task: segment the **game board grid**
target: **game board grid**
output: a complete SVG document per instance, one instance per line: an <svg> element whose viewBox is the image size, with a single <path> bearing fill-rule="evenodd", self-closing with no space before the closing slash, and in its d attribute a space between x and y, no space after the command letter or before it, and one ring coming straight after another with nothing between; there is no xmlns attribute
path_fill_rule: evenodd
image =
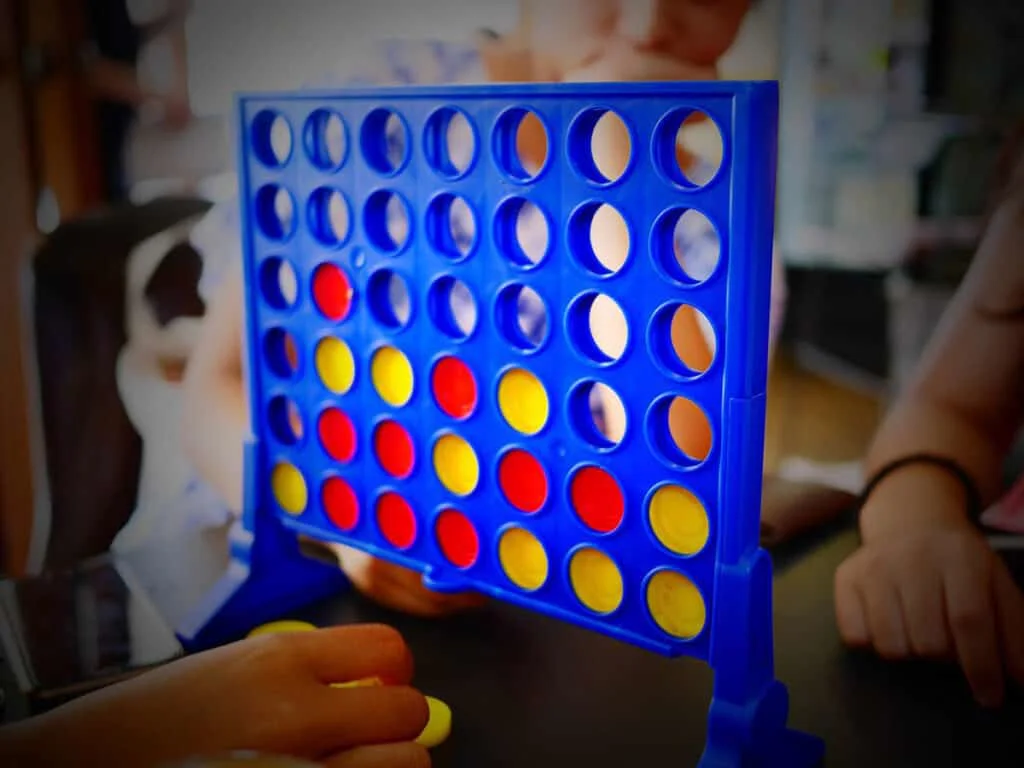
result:
<svg viewBox="0 0 1024 768"><path fill-rule="evenodd" d="M551 336L550 343L546 348L541 350L533 357L537 360L542 360L544 355L547 354L554 356L556 352L564 354L567 350L558 348L561 346L560 341L564 344L560 328L554 327L550 330ZM614 187L606 189L600 191L600 194L595 194L595 190L589 186L585 188L585 198L581 197L581 199L585 199L606 200L615 204L616 198L615 192L617 188L620 192L626 188L625 186L616 188ZM621 285L627 285L626 277L631 273L628 271L623 274L612 278L596 278L592 280L593 284L601 290L608 293L614 297L616 295L611 292L610 288L616 281ZM713 545L714 535L714 522L717 518L713 505L711 501L714 497L714 488L707 489L712 493L705 493L701 494L708 509L709 516L712 522L712 536L708 546L702 554L706 554ZM471 257L460 264L446 264L449 273L459 275L458 268L462 267L465 272L469 272L473 263L482 264L482 260L480 257L480 245L478 244L477 254ZM342 324L334 329L340 337L344 338L348 336L353 339L358 339L366 329L359 327L358 323L350 324L349 333L344 332L345 323ZM611 366L595 372L600 375L598 377L607 381L614 386L612 382L618 369L618 373L622 371L627 361L625 359L617 366ZM569 515L563 515L556 520L558 521L554 535L548 537L549 540L560 540L567 532L563 529L570 517ZM543 274L543 270L546 265L542 265L531 272L516 271L512 273L521 278L524 283L530 285L529 278ZM568 266L576 266L563 258L565 252L560 249L557 240L552 245L553 249L558 255L558 260L563 266L563 270ZM625 551L622 555L616 556L616 560L624 571L628 570L628 565L631 561L629 556L633 553L629 551ZM708 461L701 469L707 471L709 475L713 475L716 468L716 457L712 456ZM407 406L407 412L418 416L423 412L417 412L417 408L430 404L422 402L418 403L414 401ZM554 175L553 169L558 165L557 161L551 163L548 173L550 174L547 180L543 179L540 182L534 189L539 188L542 184L547 183L552 186L550 177ZM452 347L450 351L461 353L473 344L474 339L470 339L463 345ZM624 214L628 221L630 217L624 207L628 208L628 199L623 197L617 206ZM484 328L490 327L487 320L490 320L486 311L480 311L480 325ZM462 431L474 442L470 434L473 419L471 417L470 422L459 426ZM478 226L479 241L486 242L490 233ZM633 322L633 336L634 350L642 346L636 342L643 340L636 338L636 324ZM413 216L414 228L422 219L421 212L413 210ZM556 401L553 403L552 418L558 418L560 409ZM444 187L445 191L451 191L455 192L461 190L457 184L451 184ZM707 384L715 378L715 372L710 372L701 382ZM397 334L384 334L381 338L393 338L399 341L402 337L402 333ZM627 507L633 509L639 509L635 499L631 498L627 504ZM473 179L473 170L463 180L463 186L466 186ZM418 258L414 261L417 266L426 261L421 257L427 254L423 253L417 253ZM537 287L539 291L545 287L545 280L538 278L535 287ZM413 474L406 482L412 485L417 479L417 473L415 470ZM308 402L313 393L307 391L302 399L303 401ZM580 530L573 530L571 535L579 541L580 536ZM549 306L557 306L560 302L560 296L559 300L549 300ZM424 369L422 364L418 365L414 362L414 367L418 373ZM314 253L318 249L315 247L303 249L308 253ZM673 479L678 480L678 477L672 477L673 472L665 473L667 479ZM319 255L307 260L312 263L319 262ZM358 383L354 388L353 394L358 396L360 386ZM602 544L612 540L615 534L612 535L602 540ZM688 473L690 477L697 478L700 471ZM526 367L529 367L530 357L525 356L521 359L527 363ZM303 384L308 388L311 384L307 379L298 387L302 388ZM358 219L358 214L354 222L357 230L361 223ZM556 229L552 231L553 240L557 238L559 234ZM713 323L718 329L723 327L720 321L716 323L713 319ZM528 442L529 438L522 440L525 447L530 448ZM361 317L361 314L354 310L353 318ZM722 340L720 341L719 358L722 356ZM540 193L536 193L540 199L541 204L544 205L544 201ZM707 312L706 307L695 301L695 303ZM430 324L425 324L421 327L428 329L432 328ZM634 264L640 254L636 253L633 258ZM364 450L363 457L365 460L366 455L365 451L369 446L363 446ZM356 153L349 153L350 160L356 156ZM632 274L643 271L632 268ZM723 252L727 252L727 246L723 242ZM569 598L575 602L575 596L570 593ZM394 415L400 418L404 415L396 412ZM524 188L524 196L530 195L528 191ZM363 295L357 287L357 296ZM678 385L674 385L674 389L683 389ZM486 472L483 476L483 482L486 483ZM363 387L367 392L371 391L369 387ZM481 210L481 206L474 206L478 211ZM672 565L678 566L678 563L673 560ZM410 274L410 277L419 277L419 275ZM537 455L536 448L530 451ZM300 233L304 230L304 227L299 227ZM634 246L640 245L634 239ZM372 259L367 259L368 264L372 263ZM409 195L410 199L414 199L415 195ZM636 250L641 252L645 249L637 248ZM552 213L549 206L548 208L549 215ZM507 438L501 442L508 443ZM636 228L642 231L643 226ZM440 341L438 339L433 339L432 342ZM361 459L357 455L356 462ZM424 465L421 462L420 466L421 470ZM694 562L702 556L698 555ZM355 245L349 250L355 250ZM388 181L395 181L397 177ZM567 601L563 604L572 604ZM377 409L383 413L385 410ZM549 468L549 474L556 474L551 472ZM340 182L337 186L343 186ZM398 183L393 186L401 186ZM482 204L486 207L486 201ZM557 216L551 217L557 220ZM549 585L553 582L549 579ZM631 581L628 577L627 583ZM575 173L573 170L568 173ZM298 238L302 238L301 233ZM621 298L619 304L622 305ZM429 348L429 346L424 346L424 348ZM473 283L467 279L467 282ZM623 449L627 446L623 445ZM690 487L694 487L691 483ZM483 486L480 490L484 490ZM422 373L420 377L422 380ZM709 315L713 314L708 312Z"/></svg>

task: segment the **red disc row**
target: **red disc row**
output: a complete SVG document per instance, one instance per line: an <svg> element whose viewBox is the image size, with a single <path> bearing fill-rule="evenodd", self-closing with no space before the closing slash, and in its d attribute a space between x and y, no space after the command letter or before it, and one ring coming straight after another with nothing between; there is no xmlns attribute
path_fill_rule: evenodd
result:
<svg viewBox="0 0 1024 768"><path fill-rule="evenodd" d="M469 568L477 561L480 549L479 536L474 525L464 514L454 509L449 508L442 511L436 520L434 533L438 544L445 558L458 568ZM406 550L414 545L419 535L419 529L415 513L406 499L396 492L387 491L377 499L374 511L375 520L380 533L389 544L397 549ZM358 499L352 487L340 477L331 477L322 485L321 500L326 517L341 531L347 533L353 531L359 520L360 512Z"/></svg>

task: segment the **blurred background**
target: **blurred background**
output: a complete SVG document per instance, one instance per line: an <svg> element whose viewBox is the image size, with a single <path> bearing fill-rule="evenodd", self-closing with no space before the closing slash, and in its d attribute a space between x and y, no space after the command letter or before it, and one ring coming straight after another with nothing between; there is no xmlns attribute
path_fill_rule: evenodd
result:
<svg viewBox="0 0 1024 768"><path fill-rule="evenodd" d="M107 546L144 494L156 499L181 469L176 447L161 443L161 423L173 420L188 337L205 309L196 292L201 259L173 229L234 194L231 99L236 90L289 88L357 62L374 39L411 37L464 42L484 28L500 35L516 24L516 3L487 0L421 3L236 0L0 0L0 173L7 196L0 242L0 571L12 575L74 560ZM766 462L769 472L854 488L858 462L891 393L900 387L971 259L997 154L1014 117L1024 108L1023 47L1024 3L1004 0L759 0L722 66L725 78L778 78L783 85L777 236L790 288L781 348L771 375ZM123 352L142 338L156 353L133 360Z"/></svg>

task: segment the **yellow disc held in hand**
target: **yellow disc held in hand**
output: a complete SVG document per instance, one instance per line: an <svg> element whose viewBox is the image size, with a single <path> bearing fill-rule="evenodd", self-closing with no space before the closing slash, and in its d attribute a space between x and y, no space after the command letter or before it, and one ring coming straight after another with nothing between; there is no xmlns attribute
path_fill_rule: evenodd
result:
<svg viewBox="0 0 1024 768"><path fill-rule="evenodd" d="M426 698L429 710L429 718L426 726L415 742L428 749L438 746L444 742L450 734L452 725L452 714L450 708L443 702L435 698L428 696Z"/></svg>
<svg viewBox="0 0 1024 768"><path fill-rule="evenodd" d="M249 633L248 638L267 635L298 632L315 631L317 627L307 622L294 620L281 620L262 625L254 629Z"/></svg>

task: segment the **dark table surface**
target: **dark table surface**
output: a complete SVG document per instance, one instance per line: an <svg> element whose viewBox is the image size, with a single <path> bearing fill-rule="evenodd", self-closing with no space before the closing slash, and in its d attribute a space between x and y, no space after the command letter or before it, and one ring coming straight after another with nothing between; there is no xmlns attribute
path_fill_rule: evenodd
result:
<svg viewBox="0 0 1024 768"><path fill-rule="evenodd" d="M494 766L607 766L695 766L703 746L713 675L702 663L685 659L667 659L546 617L503 605L494 605L480 613L442 621L423 621L391 613L350 595L312 608L303 616L320 624L384 621L402 630L417 660L417 685L449 703L453 710L453 736L435 755L436 768ZM834 569L857 544L852 531L840 531L776 555L775 632L778 677L790 687L792 726L817 734L826 740L826 766L867 766L1024 765L1024 701L1016 693L1002 712L985 713L974 706L957 671L928 664L891 664L844 649L834 623L832 590Z"/></svg>
<svg viewBox="0 0 1024 768"><path fill-rule="evenodd" d="M452 706L454 721L452 737L433 754L436 768L532 768L576 766L622 768L695 765L703 748L713 673L696 660L665 658L539 614L496 603L477 613L438 621L419 620L387 611L353 594L343 594L290 616L322 625L381 621L399 628L412 648L417 664L416 685ZM834 622L832 591L834 569L856 545L855 533L842 527L772 552L776 563L775 596L776 673L791 691L791 726L815 733L826 740L826 766L885 766L1024 765L1024 700L1016 692L1004 710L988 714L975 707L957 670L928 664L888 664L866 655L851 654L841 645ZM180 610L183 588L165 585L157 594L165 613ZM211 557L207 577L224 561L223 542L205 542ZM166 574L157 557L139 557ZM193 561L204 548L192 543L188 550ZM182 570L179 559L176 573L202 573L201 566ZM141 585L156 590L156 576ZM175 560L173 553L162 550L168 564Z"/></svg>

